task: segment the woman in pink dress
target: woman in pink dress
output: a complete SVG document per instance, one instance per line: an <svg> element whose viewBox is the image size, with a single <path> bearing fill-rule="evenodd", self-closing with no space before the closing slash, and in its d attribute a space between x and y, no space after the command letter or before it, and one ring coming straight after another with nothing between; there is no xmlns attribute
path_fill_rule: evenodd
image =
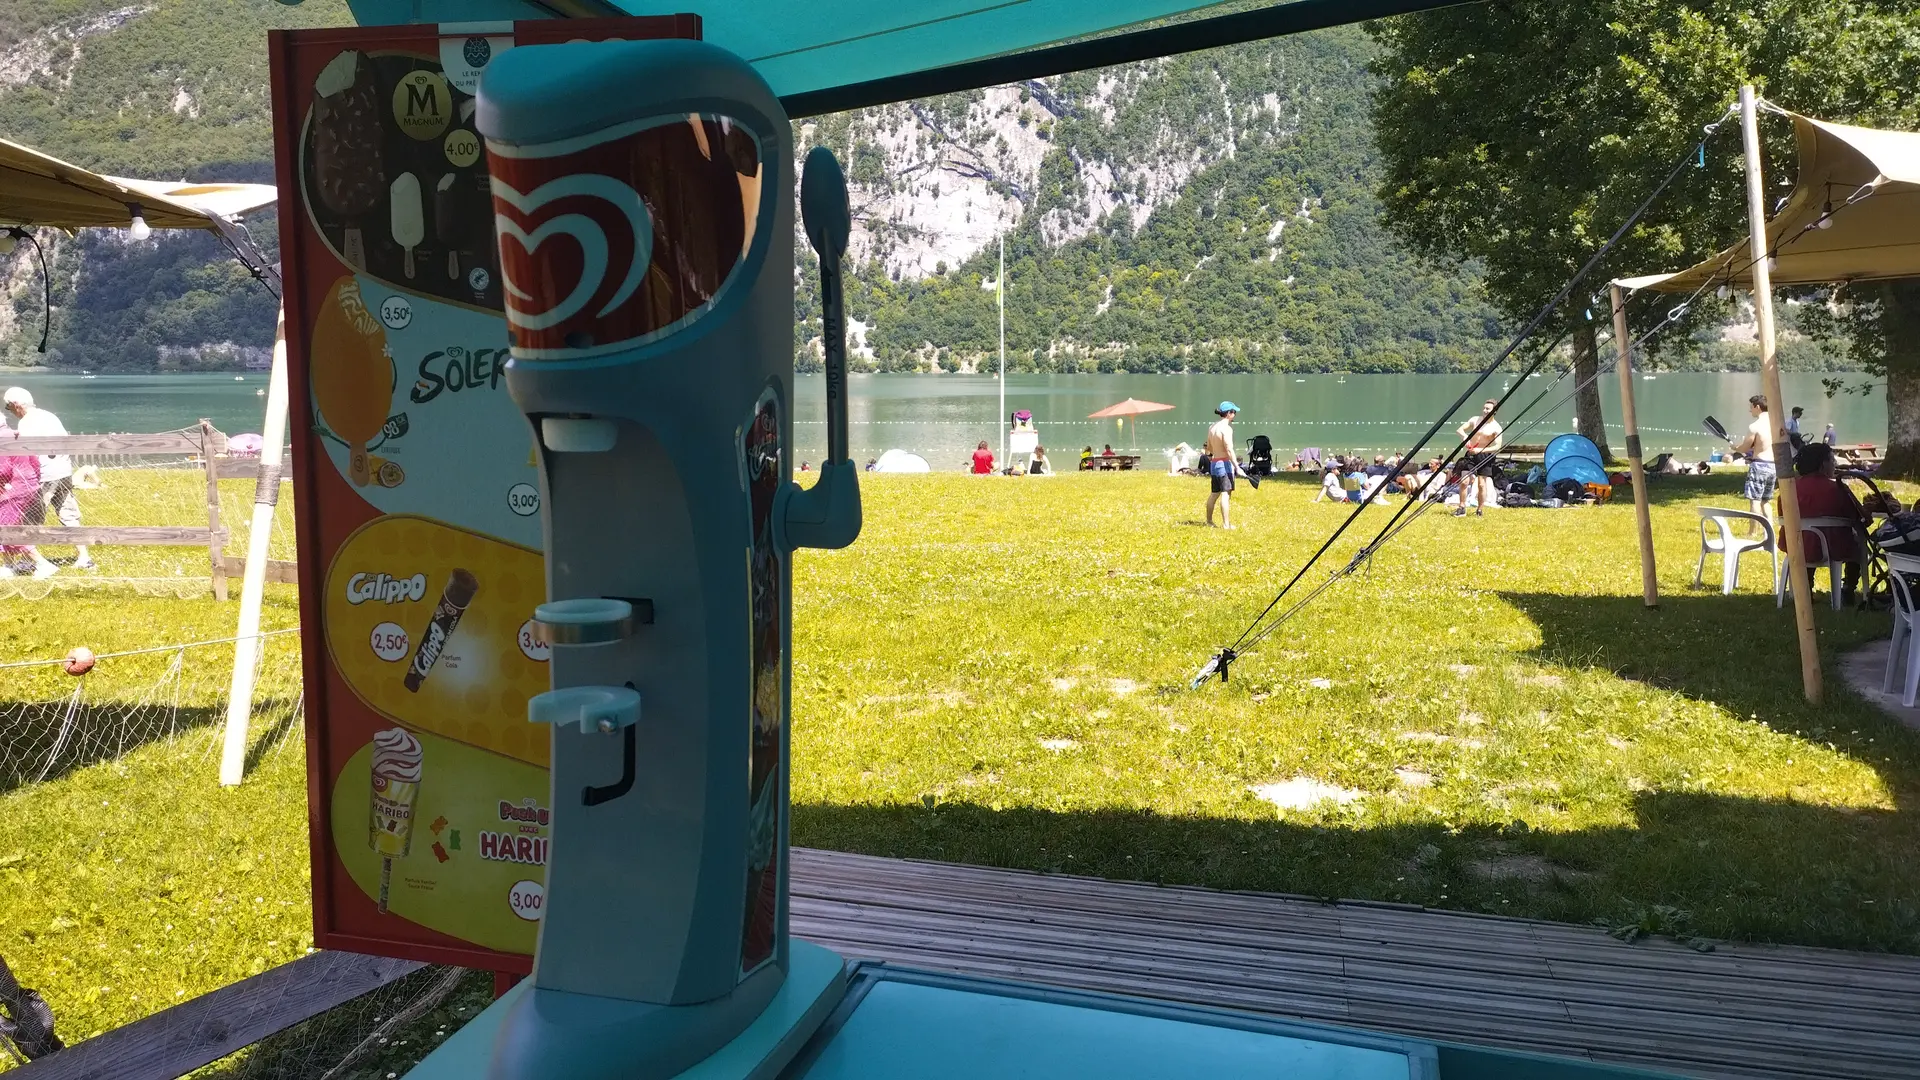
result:
<svg viewBox="0 0 1920 1080"><path fill-rule="evenodd" d="M20 525L25 517L27 508L40 497L40 461L33 455L0 456L0 526ZM40 578L51 576L57 569L33 547L13 545L0 545L0 577L11 577L16 573L11 564L22 554L30 556L33 563L33 577Z"/></svg>

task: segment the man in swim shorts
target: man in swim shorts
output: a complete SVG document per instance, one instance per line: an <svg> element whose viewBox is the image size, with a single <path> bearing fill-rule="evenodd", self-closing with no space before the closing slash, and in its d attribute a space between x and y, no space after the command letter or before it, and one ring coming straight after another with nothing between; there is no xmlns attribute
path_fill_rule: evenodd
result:
<svg viewBox="0 0 1920 1080"><path fill-rule="evenodd" d="M1497 454L1503 446L1503 428L1494 415L1498 401L1490 399L1483 403L1482 412L1459 426L1458 433L1467 443L1460 463L1462 477L1459 504L1454 516L1463 516L1470 500L1475 503L1475 514L1481 517L1486 506L1497 501L1496 483L1493 476Z"/></svg>
<svg viewBox="0 0 1920 1080"><path fill-rule="evenodd" d="M1771 519L1770 508L1777 488L1777 475L1772 443L1773 433L1770 420L1768 399L1763 395L1754 395L1749 400L1749 410L1753 419L1744 435L1732 445L1734 452L1748 455L1749 463L1745 486L1745 494L1753 514Z"/></svg>
<svg viewBox="0 0 1920 1080"><path fill-rule="evenodd" d="M1221 512L1222 527L1230 530L1230 493L1234 490L1237 467L1232 422L1238 411L1237 405L1230 401L1222 401L1216 410L1219 420L1209 428L1205 444L1205 453L1209 460L1211 490L1206 506L1206 524L1212 528L1216 502Z"/></svg>

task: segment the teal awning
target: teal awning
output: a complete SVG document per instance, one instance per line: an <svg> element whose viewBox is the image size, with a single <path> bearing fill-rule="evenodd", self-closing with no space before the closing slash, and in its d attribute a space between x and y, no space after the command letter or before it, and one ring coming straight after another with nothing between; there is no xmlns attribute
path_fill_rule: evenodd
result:
<svg viewBox="0 0 1920 1080"><path fill-rule="evenodd" d="M1215 0L689 0L683 3L640 0L348 0L361 25L431 22L459 23L564 16L693 13L702 17L705 39L752 61L796 116L919 97L1252 40L1455 4L1463 0L1299 0L1262 6Z"/></svg>

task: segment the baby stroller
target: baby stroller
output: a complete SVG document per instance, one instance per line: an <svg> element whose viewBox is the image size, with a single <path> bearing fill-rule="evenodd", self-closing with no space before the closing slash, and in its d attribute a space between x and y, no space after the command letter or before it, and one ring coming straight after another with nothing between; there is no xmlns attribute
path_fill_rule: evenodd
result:
<svg viewBox="0 0 1920 1080"><path fill-rule="evenodd" d="M1844 469L1837 474L1843 481L1856 480L1864 484L1870 493L1859 501L1871 520L1878 515L1878 523L1868 527L1858 602L1862 608L1874 609L1893 606L1893 598L1889 577L1891 572L1888 555L1898 555L1910 560L1920 553L1920 514L1905 511L1897 499L1877 486L1872 476L1862 470Z"/></svg>
<svg viewBox="0 0 1920 1080"><path fill-rule="evenodd" d="M1250 448L1245 470L1248 476L1266 477L1273 474L1273 451L1270 439L1264 435L1255 435L1250 442Z"/></svg>

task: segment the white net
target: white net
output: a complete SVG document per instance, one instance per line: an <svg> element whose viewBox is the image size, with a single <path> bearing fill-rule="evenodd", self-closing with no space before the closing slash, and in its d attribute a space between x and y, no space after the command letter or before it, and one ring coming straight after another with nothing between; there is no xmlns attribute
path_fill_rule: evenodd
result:
<svg viewBox="0 0 1920 1080"><path fill-rule="evenodd" d="M303 716L298 633L285 628L262 635L258 683L251 709L246 781L236 788L220 788L217 777L234 644L230 639L102 653L91 670L76 677L58 660L0 663L0 897L0 958L51 1007L56 1034L71 1045L302 956L311 946ZM237 1080L376 1080L403 1073L491 1000L492 973L431 966L298 1025L197 1072ZM19 1067L20 1058L0 1044L0 1074Z"/></svg>

